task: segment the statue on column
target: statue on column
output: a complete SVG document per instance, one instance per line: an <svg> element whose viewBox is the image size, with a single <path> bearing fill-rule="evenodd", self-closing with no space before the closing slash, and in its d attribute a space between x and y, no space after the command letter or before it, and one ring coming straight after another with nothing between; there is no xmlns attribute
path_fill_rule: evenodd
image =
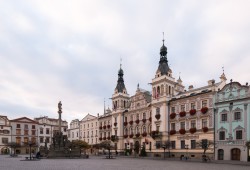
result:
<svg viewBox="0 0 250 170"><path fill-rule="evenodd" d="M61 101L59 101L58 106L58 110L61 111L62 109L62 105Z"/></svg>

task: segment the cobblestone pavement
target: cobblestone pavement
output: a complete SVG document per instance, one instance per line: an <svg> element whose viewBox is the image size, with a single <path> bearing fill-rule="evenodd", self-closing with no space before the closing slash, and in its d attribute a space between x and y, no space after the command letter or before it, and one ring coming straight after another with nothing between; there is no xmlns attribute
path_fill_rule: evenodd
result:
<svg viewBox="0 0 250 170"><path fill-rule="evenodd" d="M143 170L183 170L181 169L190 170L236 170L234 169L241 170L249 170L250 167L243 164L241 165L226 164L214 163L206 163L187 161L180 161L160 160L127 158L119 157L115 159L106 159L102 156L96 157L91 157L88 159L42 159L39 161L20 161L25 159L25 155L17 158L11 158L5 155L0 155L0 170L79 170L77 169L84 170Z"/></svg>

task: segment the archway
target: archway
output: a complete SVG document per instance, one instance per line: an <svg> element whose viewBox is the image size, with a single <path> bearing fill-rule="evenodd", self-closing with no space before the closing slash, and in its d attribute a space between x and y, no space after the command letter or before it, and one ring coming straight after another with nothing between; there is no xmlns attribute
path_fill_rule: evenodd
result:
<svg viewBox="0 0 250 170"><path fill-rule="evenodd" d="M231 150L231 160L240 160L241 150L237 148L235 148Z"/></svg>
<svg viewBox="0 0 250 170"><path fill-rule="evenodd" d="M224 160L224 150L223 149L219 149L218 152L218 160Z"/></svg>
<svg viewBox="0 0 250 170"><path fill-rule="evenodd" d="M9 154L10 152L9 148L7 147L3 147L1 150L1 154Z"/></svg>

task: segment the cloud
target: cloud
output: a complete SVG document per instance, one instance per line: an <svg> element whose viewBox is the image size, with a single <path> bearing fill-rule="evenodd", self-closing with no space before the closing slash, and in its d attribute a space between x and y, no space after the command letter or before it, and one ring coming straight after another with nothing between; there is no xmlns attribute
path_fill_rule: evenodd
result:
<svg viewBox="0 0 250 170"><path fill-rule="evenodd" d="M103 112L103 101L106 97L106 102L111 108L111 103L108 99L112 96L118 78L117 74L120 66L120 60L121 56L126 88L130 95L134 95L138 82L143 89L152 90L149 84L154 77L158 66L159 58L159 51L162 44L162 32L165 32L165 43L168 48L168 61L176 79L180 74L186 88L191 84L197 87L205 85L210 78L218 81L222 71L221 66L225 67L226 76L242 83L248 82L250 69L248 65L250 58L249 41L248 37L250 28L248 1L217 1L201 2L196 0L188 1L154 1L148 0L143 2L137 1L125 1L121 2L113 1L35 1L0 1L0 8L0 104L1 102L0 113L16 119L19 113L31 117L45 115L52 117L57 117L57 102L62 99L63 107L63 117L69 121L76 118L81 119L88 113L96 115Z"/></svg>

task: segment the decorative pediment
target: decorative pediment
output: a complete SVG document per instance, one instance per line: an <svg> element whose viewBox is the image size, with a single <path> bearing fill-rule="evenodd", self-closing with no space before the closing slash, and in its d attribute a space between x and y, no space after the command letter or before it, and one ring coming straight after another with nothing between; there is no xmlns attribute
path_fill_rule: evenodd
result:
<svg viewBox="0 0 250 170"><path fill-rule="evenodd" d="M227 113L230 112L225 109L223 109L220 113L220 114L225 113Z"/></svg>
<svg viewBox="0 0 250 170"><path fill-rule="evenodd" d="M243 127L239 125L235 128L234 128L233 132L234 130L234 132L238 130L242 130L245 131L245 127L244 129Z"/></svg>
<svg viewBox="0 0 250 170"><path fill-rule="evenodd" d="M242 112L243 110L238 107L232 111L236 112Z"/></svg>
<svg viewBox="0 0 250 170"><path fill-rule="evenodd" d="M38 122L33 120L26 117L22 117L20 118L11 120L11 122L15 122L26 123L36 123L37 125Z"/></svg>
<svg viewBox="0 0 250 170"><path fill-rule="evenodd" d="M225 131L227 134L227 129L222 126L222 127L217 130L217 134L219 131Z"/></svg>

